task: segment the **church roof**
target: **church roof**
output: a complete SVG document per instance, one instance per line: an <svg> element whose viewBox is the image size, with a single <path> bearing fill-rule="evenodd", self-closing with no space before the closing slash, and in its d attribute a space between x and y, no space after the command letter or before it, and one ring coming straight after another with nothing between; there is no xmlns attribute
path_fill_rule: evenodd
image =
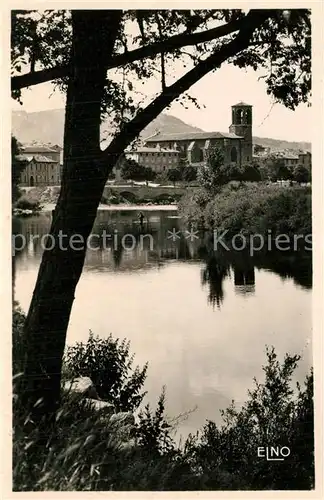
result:
<svg viewBox="0 0 324 500"><path fill-rule="evenodd" d="M195 140L220 139L218 138L225 139L242 139L244 138L233 133L213 132L197 132L191 133L185 132L187 133L181 133L165 134L161 133L147 139L146 138L146 143L157 142L171 141L191 140L189 141Z"/></svg>
<svg viewBox="0 0 324 500"><path fill-rule="evenodd" d="M39 154L49 152L57 152L57 146L50 146L42 144L33 144L29 145L24 145L21 149L23 154L24 153L34 153Z"/></svg>
<svg viewBox="0 0 324 500"><path fill-rule="evenodd" d="M248 107L252 107L252 105L245 103L242 101L236 104L232 105L232 107L239 107L243 106Z"/></svg>
<svg viewBox="0 0 324 500"><path fill-rule="evenodd" d="M56 163L54 160L43 155L35 155L21 154L17 156L18 161L19 160L22 161L24 160L28 162L28 163L34 160L35 162L40 163Z"/></svg>
<svg viewBox="0 0 324 500"><path fill-rule="evenodd" d="M125 151L125 154L136 153L149 153L166 152L181 153L176 149L169 148L165 148L147 147L143 146L133 150L129 150Z"/></svg>

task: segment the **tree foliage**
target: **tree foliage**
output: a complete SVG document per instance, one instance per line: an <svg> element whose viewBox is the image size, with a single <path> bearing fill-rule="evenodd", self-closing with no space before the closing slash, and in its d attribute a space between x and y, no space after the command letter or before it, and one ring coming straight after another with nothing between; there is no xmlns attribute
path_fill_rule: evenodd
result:
<svg viewBox="0 0 324 500"><path fill-rule="evenodd" d="M228 183L214 197L212 193L203 190L199 193L188 191L180 202L180 214L185 221L201 226L207 229L217 229L220 235L223 231L227 231L226 237L230 238L243 231L245 235L254 234L263 235L266 239L270 228L272 237L284 234L290 237L289 247L293 248L293 234L303 234L306 238L297 243L297 248L311 250L312 216L312 206L311 191L309 187L290 186L284 188L280 186L263 183L236 183Z"/></svg>
<svg viewBox="0 0 324 500"><path fill-rule="evenodd" d="M133 159L125 159L121 168L121 177L126 180L130 179L134 181L151 181L155 179L155 174L152 168L143 166L139 164Z"/></svg>
<svg viewBox="0 0 324 500"><path fill-rule="evenodd" d="M206 165L198 170L198 180L201 186L207 191L212 194L216 192L220 187L226 184L232 180L236 180L239 179L240 175L238 168L234 166L224 164L224 156L220 149L216 148L212 148L208 153L207 158Z"/></svg>
<svg viewBox="0 0 324 500"><path fill-rule="evenodd" d="M261 180L261 174L260 170L258 166L254 164L250 164L252 165L246 165L243 169L239 176L240 180L244 181L257 182Z"/></svg>
<svg viewBox="0 0 324 500"><path fill-rule="evenodd" d="M184 181L189 182L195 181L197 178L197 168L189 165L189 166L184 169L183 173L183 177L182 177Z"/></svg>
<svg viewBox="0 0 324 500"><path fill-rule="evenodd" d="M195 167L189 164L189 162L187 158L180 157L179 162L178 169L180 170L181 176L181 180L182 180L189 183L197 179L197 167Z"/></svg>
<svg viewBox="0 0 324 500"><path fill-rule="evenodd" d="M180 169L178 168L172 168L167 170L167 177L169 181L171 181L175 186L175 183L181 181L182 179L182 173Z"/></svg>
<svg viewBox="0 0 324 500"><path fill-rule="evenodd" d="M236 51L227 50L226 61L243 68L264 69L264 78L269 93L278 101L293 109L301 102L308 102L311 85L311 36L310 11L305 9L251 11L247 14L239 9L229 10L130 10L121 12L118 32L114 50L109 62L102 108L103 113L112 113L119 125L139 113L145 100L133 83L137 77L143 83L148 79L158 77L161 81L161 93L165 93L171 82L167 77L175 62L182 64L183 69L200 67L203 74L219 68L210 58L229 47L238 34L250 31L249 38L243 47L237 46ZM46 81L54 81L62 91L66 89L67 80L71 71L72 28L70 11L58 10L41 11L12 11L11 54L13 73L12 81L13 97L19 98L21 88ZM94 34L83 34L91 39ZM182 92L173 96L178 99Z"/></svg>
<svg viewBox="0 0 324 500"><path fill-rule="evenodd" d="M267 157L262 163L260 167L261 174L262 180L269 180L275 182L278 180L291 180L293 177L293 173L292 169L286 166L284 159L272 154Z"/></svg>

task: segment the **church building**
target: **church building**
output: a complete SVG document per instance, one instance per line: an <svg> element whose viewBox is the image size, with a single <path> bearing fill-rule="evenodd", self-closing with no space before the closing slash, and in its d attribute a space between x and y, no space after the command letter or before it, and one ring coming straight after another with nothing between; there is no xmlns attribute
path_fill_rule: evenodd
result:
<svg viewBox="0 0 324 500"><path fill-rule="evenodd" d="M186 157L190 165L197 167L205 165L209 150L213 148L217 148L221 150L224 156L225 165L235 165L239 167L250 164L252 160L252 106L243 102L240 102L232 106L232 122L229 128L229 133L213 132L178 133L168 134L158 133L145 140L146 146L156 148L164 151L171 150L178 150L182 157Z"/></svg>

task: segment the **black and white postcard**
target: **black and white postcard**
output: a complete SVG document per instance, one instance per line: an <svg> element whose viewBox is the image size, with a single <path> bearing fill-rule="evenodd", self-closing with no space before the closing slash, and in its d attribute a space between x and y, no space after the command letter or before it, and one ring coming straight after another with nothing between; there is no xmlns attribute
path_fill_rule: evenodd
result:
<svg viewBox="0 0 324 500"><path fill-rule="evenodd" d="M250 3L239 2L186 4L28 2L3 8L3 168L1 184L1 253L4 389L4 446L2 452L5 500L26 493L39 498L59 498L62 493L90 494L153 496L160 492L183 498L243 494L257 499L269 493L297 498L321 498L323 473L322 391L323 207L323 100L323 7L320 2Z"/></svg>

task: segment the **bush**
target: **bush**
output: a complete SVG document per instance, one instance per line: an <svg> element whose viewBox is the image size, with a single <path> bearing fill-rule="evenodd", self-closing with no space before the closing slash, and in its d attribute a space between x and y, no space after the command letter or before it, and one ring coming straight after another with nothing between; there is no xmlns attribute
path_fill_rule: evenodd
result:
<svg viewBox="0 0 324 500"><path fill-rule="evenodd" d="M99 397L114 404L118 411L133 411L138 408L145 395L141 390L146 378L148 365L147 363L140 369L137 365L134 371L132 368L134 356L129 354L130 343L125 340L113 339L111 335L106 339L102 339L95 337L91 331L89 337L86 343L79 342L72 346L68 346L64 358L64 377L72 379L81 376L85 376L90 377L96 388Z"/></svg>
<svg viewBox="0 0 324 500"><path fill-rule="evenodd" d="M41 206L39 202L37 201L31 201L26 198L27 197L22 197L15 203L14 207L18 209L25 210L30 210L34 212L41 210Z"/></svg>
<svg viewBox="0 0 324 500"><path fill-rule="evenodd" d="M153 200L154 203L163 204L167 204L174 203L176 199L176 197L175 195L171 195L164 193L161 194L156 196Z"/></svg>
<svg viewBox="0 0 324 500"><path fill-rule="evenodd" d="M139 421L138 432L139 444L145 449L150 451L152 454L163 455L175 450L175 444L170 435L171 425L166 422L164 413L165 409L165 389L164 387L160 397L159 397L157 408L154 414L152 413L149 403L139 414Z"/></svg>
<svg viewBox="0 0 324 500"><path fill-rule="evenodd" d="M119 197L124 199L122 200L125 202L133 203L133 204L137 202L137 198L136 194L133 193L129 191L124 191L120 193Z"/></svg>
<svg viewBox="0 0 324 500"><path fill-rule="evenodd" d="M242 484L251 489L312 489L314 485L314 424L313 401L313 372L306 377L304 391L297 383L297 395L291 386L292 376L301 357L286 355L282 364L278 360L274 348L267 348L267 365L263 367L265 374L265 380L262 384L254 380L255 388L248 392L248 399L239 410L233 404L222 413L224 424L219 428L210 420L204 427L199 437L189 442L190 455L193 459L193 466L202 471L207 478L206 486L211 486L214 472L221 466L224 471L242 479ZM288 446L292 452L284 462L273 462L271 466L266 460L260 460L257 456L258 446Z"/></svg>
<svg viewBox="0 0 324 500"><path fill-rule="evenodd" d="M221 189L219 193L214 196L209 195L205 190L187 191L180 203L180 215L188 222L192 222L202 225L207 229L216 229L220 231L228 231L228 237L243 231L248 234L266 234L270 228L273 236L284 233L289 235L296 234L310 235L312 229L311 220L311 192L309 188L295 187L281 187L272 185L268 186L263 183L248 183L240 185L236 183L229 183Z"/></svg>
<svg viewBox="0 0 324 500"><path fill-rule="evenodd" d="M303 183L307 183L311 181L311 170L302 165L299 165L294 169L293 174L293 178L296 182L300 184Z"/></svg>
<svg viewBox="0 0 324 500"><path fill-rule="evenodd" d="M156 183L163 185L169 184L169 178L168 180L167 170L165 170L157 174L155 179Z"/></svg>

